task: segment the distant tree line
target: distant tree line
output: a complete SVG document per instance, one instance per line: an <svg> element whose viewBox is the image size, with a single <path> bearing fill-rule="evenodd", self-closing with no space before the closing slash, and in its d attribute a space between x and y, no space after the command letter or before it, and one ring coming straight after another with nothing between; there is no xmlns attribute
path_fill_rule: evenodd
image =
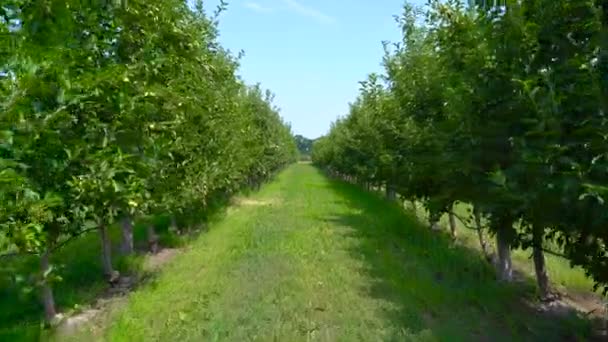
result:
<svg viewBox="0 0 608 342"><path fill-rule="evenodd" d="M301 135L295 135L295 139L298 150L300 154L300 159L305 160L310 160L313 144L315 140L311 139L309 139Z"/></svg>

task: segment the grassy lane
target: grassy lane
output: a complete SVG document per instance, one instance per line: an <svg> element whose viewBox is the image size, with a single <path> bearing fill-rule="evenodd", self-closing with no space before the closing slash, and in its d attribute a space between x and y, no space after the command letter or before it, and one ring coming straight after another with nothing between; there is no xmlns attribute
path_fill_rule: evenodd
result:
<svg viewBox="0 0 608 342"><path fill-rule="evenodd" d="M99 339L117 341L368 341L562 340L586 331L586 323L573 319L563 321L540 316L524 306L521 298L534 292L529 286L507 287L494 282L492 272L475 252L452 246L443 236L429 232L399 208L347 184L328 180L310 165L297 164L284 171L277 180L230 211L184 253L171 262L154 282L133 293L125 307L111 317L113 322L94 334Z"/></svg>

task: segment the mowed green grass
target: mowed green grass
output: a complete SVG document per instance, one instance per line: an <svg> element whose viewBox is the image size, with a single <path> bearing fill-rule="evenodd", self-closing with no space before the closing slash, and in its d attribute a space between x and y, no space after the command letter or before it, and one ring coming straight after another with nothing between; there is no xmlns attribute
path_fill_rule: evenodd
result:
<svg viewBox="0 0 608 342"><path fill-rule="evenodd" d="M89 327L73 338L77 340L135 341L487 341L569 340L584 339L590 324L575 317L560 319L542 316L524 304L525 299L533 301L534 289L529 284L507 285L496 282L492 270L476 251L453 245L445 235L431 232L398 207L348 184L328 179L311 165L297 164L289 168L257 194L242 201L240 206L232 209L184 252L170 263L155 280L132 294L124 307L111 315L101 326Z"/></svg>
<svg viewBox="0 0 608 342"><path fill-rule="evenodd" d="M43 308L40 302L37 290L28 278L39 272L39 259L33 255L0 260L0 341L37 341L46 337L48 333L43 327ZM100 259L101 246L97 232L91 232L67 245L52 256L51 260L62 279L53 285L55 301L59 310L69 315L86 308L105 292L108 286L103 275ZM119 227L111 227L110 232L114 248L113 255L114 267L124 274L136 272L142 276L149 271L144 269L144 256L140 254L129 257L121 256L117 249L120 239ZM161 242L163 246L174 247L186 243L167 231L168 218L157 218L156 223ZM147 245L145 226L138 223L134 230L135 245L140 251ZM17 283L15 276L21 277L23 281Z"/></svg>

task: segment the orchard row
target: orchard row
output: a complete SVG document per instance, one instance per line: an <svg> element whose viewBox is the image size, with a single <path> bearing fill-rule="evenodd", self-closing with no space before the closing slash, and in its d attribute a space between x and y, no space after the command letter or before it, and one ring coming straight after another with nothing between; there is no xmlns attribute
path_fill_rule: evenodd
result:
<svg viewBox="0 0 608 342"><path fill-rule="evenodd" d="M363 183L386 186L387 197L423 201L430 214L431 226L435 224L442 214L449 213L454 223L453 205L458 202L473 206L470 220L481 229L482 222L497 239L497 275L504 280L511 280L511 250L517 247L532 250L541 295L548 298L551 294L543 252L549 247L567 257L573 265L581 265L600 287L608 284L608 132L608 3L594 0L555 0L509 1L498 7L469 7L456 0L443 1L431 0L423 10L407 5L399 20L404 40L393 47L386 43L383 75L372 74L362 85L361 90L348 115L334 123L329 134L317 142L313 150L313 161L336 175Z"/></svg>
<svg viewBox="0 0 608 342"><path fill-rule="evenodd" d="M282 120L272 102L272 94L256 86L247 86L237 77L238 59L218 45L216 16L205 15L200 2L193 10L182 0L145 1L9 0L0 5L0 217L0 247L13 255L32 254L40 256L41 266L35 281L42 295L47 320L52 320L56 314L51 285L60 278L50 263L52 253L89 230L99 230L102 242L100 254L105 274L112 283L120 276L113 266L108 229L122 222L122 251L127 254L133 252L132 220L145 220L160 214L172 216L179 225L189 225L199 218L193 215L246 187L255 187L296 158L296 148L290 129ZM155 244L152 226L149 230L150 243Z"/></svg>

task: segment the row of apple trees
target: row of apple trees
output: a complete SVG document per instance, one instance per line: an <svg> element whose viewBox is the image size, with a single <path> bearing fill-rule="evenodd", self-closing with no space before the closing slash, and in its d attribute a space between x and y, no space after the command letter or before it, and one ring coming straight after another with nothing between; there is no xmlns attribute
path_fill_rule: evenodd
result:
<svg viewBox="0 0 608 342"><path fill-rule="evenodd" d="M296 157L295 144L289 128L281 119L269 93L256 86L246 86L236 75L239 61L217 43L217 16L206 15L200 2L194 9L182 0L106 0L90 1L68 0L5 0L0 6L0 237L2 249L14 255L31 254L40 256L40 273L37 277L47 319L52 320L56 314L51 285L57 277L50 262L52 253L86 231L99 230L104 273L113 282L119 276L113 267L108 228L122 222L124 252L133 251L132 221L161 213L171 215L181 222L195 209L205 209L214 199L227 197L245 187L257 186ZM154 229L150 228L150 238L153 243Z"/></svg>
<svg viewBox="0 0 608 342"><path fill-rule="evenodd" d="M385 44L384 75L372 75L362 84L359 96L350 107L350 113L334 123L329 134L315 144L312 160L332 173L358 182L386 186L387 197L423 201L433 225L443 213L451 214L450 221L455 223L453 208L456 201L472 205L471 223L484 224L497 239L496 267L499 278L510 280L512 276L510 250L517 248L532 249L540 295L550 299L551 291L545 264L544 251L560 252L575 265L581 265L600 287L608 284L608 63L608 2L592 0L549 0L507 1L496 7L470 7L457 0L431 1L422 9L407 5L399 21L403 34L403 41L393 46Z"/></svg>

